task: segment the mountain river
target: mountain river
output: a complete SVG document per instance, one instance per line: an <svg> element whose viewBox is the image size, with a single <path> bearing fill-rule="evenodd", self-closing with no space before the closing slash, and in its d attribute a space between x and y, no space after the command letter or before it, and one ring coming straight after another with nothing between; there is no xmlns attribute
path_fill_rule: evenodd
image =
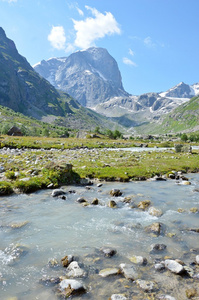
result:
<svg viewBox="0 0 199 300"><path fill-rule="evenodd" d="M0 300L31 300L35 299L48 300L58 300L56 293L58 285L44 279L51 278L57 278L66 274L66 269L59 263L65 255L73 255L86 274L83 278L78 278L86 287L87 292L81 295L77 295L74 299L173 299L180 300L187 299L187 290L192 290L199 294L199 266L194 263L196 257L199 253L199 233L188 229L199 228L199 214L195 208L199 208L199 174L188 174L191 185L178 185L175 180L119 183L104 183L99 187L95 184L89 187L67 186L62 188L67 192L65 200L51 196L52 190L44 190L29 195L23 194L0 198ZM122 274L106 277L99 276L100 271L107 268L118 268L121 263L134 265L141 279L156 283L154 289L147 291L139 286L137 282L126 279ZM166 269L159 271L154 267L155 263L167 259L179 259L193 270L194 276L186 276L177 275ZM142 210L134 207L142 200L150 200L153 207L162 210L162 216L158 217L150 215L148 210ZM153 223L162 223L162 229L159 236L146 232L145 228ZM94 198L98 198L100 205L83 206L75 200L83 196L90 203ZM132 263L132 256L141 256L147 259L147 263L142 265ZM103 247L114 249L117 253L111 257L105 257L101 251ZM163 244L167 247L160 251L152 251L153 244ZM118 189L122 192L122 196L112 197L109 192L113 189ZM114 200L117 204L117 208L111 208L107 205L110 200ZM131 198L130 204L123 201L125 197ZM109 298L114 294L124 294L119 298L115 297Z"/></svg>

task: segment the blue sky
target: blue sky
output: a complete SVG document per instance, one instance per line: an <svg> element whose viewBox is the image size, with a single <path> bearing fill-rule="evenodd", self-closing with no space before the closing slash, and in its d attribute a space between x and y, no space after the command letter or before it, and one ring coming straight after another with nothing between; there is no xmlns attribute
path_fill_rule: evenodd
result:
<svg viewBox="0 0 199 300"><path fill-rule="evenodd" d="M199 82L199 0L115 0L81 0L77 1L65 0L0 0L0 25L5 31L7 36L14 41L20 54L26 57L32 66L43 59L68 56L72 52L94 46L106 48L117 61L122 77L125 90L130 93L136 95L148 92L156 92L165 91L182 81L189 84Z"/></svg>

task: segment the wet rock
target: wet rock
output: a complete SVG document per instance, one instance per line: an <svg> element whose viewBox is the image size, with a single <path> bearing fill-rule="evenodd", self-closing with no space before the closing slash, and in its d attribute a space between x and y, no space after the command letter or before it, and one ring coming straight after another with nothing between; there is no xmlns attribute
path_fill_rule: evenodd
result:
<svg viewBox="0 0 199 300"><path fill-rule="evenodd" d="M177 211L180 213L184 213L185 211L185 209L180 208L179 207Z"/></svg>
<svg viewBox="0 0 199 300"><path fill-rule="evenodd" d="M80 267L77 261L72 261L67 268L67 274L65 274L69 277L84 277L86 275L85 271L81 268Z"/></svg>
<svg viewBox="0 0 199 300"><path fill-rule="evenodd" d="M178 274L182 274L184 271L184 267L179 263L174 260L167 259L166 261L165 259L165 267L173 273Z"/></svg>
<svg viewBox="0 0 199 300"><path fill-rule="evenodd" d="M125 197L122 202L125 203L131 203L132 201L131 197Z"/></svg>
<svg viewBox="0 0 199 300"><path fill-rule="evenodd" d="M196 296L197 294L197 290L195 288L191 288L186 290L186 295L188 299L190 299Z"/></svg>
<svg viewBox="0 0 199 300"><path fill-rule="evenodd" d="M161 295L157 298L160 300L175 300L177 299L169 295Z"/></svg>
<svg viewBox="0 0 199 300"><path fill-rule="evenodd" d="M71 255L67 255L69 256L66 256L61 259L61 264L62 262L63 267L68 267L69 264L73 261L74 257Z"/></svg>
<svg viewBox="0 0 199 300"><path fill-rule="evenodd" d="M58 196L59 199L66 200L66 196L64 195L60 195L62 196Z"/></svg>
<svg viewBox="0 0 199 300"><path fill-rule="evenodd" d="M156 271L161 271L165 269L165 264L163 263L156 263L154 266Z"/></svg>
<svg viewBox="0 0 199 300"><path fill-rule="evenodd" d="M192 278L194 277L194 270L190 267L185 265L184 268L184 269L188 275Z"/></svg>
<svg viewBox="0 0 199 300"><path fill-rule="evenodd" d="M28 221L23 221L25 222L15 223L11 224L10 227L14 229L19 229L25 226L30 222Z"/></svg>
<svg viewBox="0 0 199 300"><path fill-rule="evenodd" d="M148 211L150 215L158 217L160 217L164 214L163 213L161 209L158 209L154 207L150 207Z"/></svg>
<svg viewBox="0 0 199 300"><path fill-rule="evenodd" d="M113 208L117 208L117 204L114 200L110 200L108 203L108 207Z"/></svg>
<svg viewBox="0 0 199 300"><path fill-rule="evenodd" d="M75 201L81 204L83 203L87 203L87 200L85 198L81 197L79 198Z"/></svg>
<svg viewBox="0 0 199 300"><path fill-rule="evenodd" d="M199 211L197 207L194 207L190 209L190 212L193 213L198 213Z"/></svg>
<svg viewBox="0 0 199 300"><path fill-rule="evenodd" d="M110 195L116 197L123 195L122 194L122 192L118 189L113 189L110 191Z"/></svg>
<svg viewBox="0 0 199 300"><path fill-rule="evenodd" d="M98 183L97 186L98 187L102 187L103 184L102 183Z"/></svg>
<svg viewBox="0 0 199 300"><path fill-rule="evenodd" d="M190 231L194 232L199 233L199 228L189 228L188 231Z"/></svg>
<svg viewBox="0 0 199 300"><path fill-rule="evenodd" d="M61 280L60 279L59 277L50 277L46 275L44 275L39 281L40 284L51 286L51 285L55 285L59 284Z"/></svg>
<svg viewBox="0 0 199 300"><path fill-rule="evenodd" d="M85 287L82 283L82 282L72 279L63 279L59 284L59 291L61 292L61 296L64 296L66 298L72 295L74 295L81 294L86 292L86 288Z"/></svg>
<svg viewBox="0 0 199 300"><path fill-rule="evenodd" d="M102 277L106 277L119 274L119 269L117 268L107 268L102 270L99 272L99 275Z"/></svg>
<svg viewBox="0 0 199 300"><path fill-rule="evenodd" d="M165 178L161 176L156 176L158 175L154 176L151 180L156 181L166 181L166 178Z"/></svg>
<svg viewBox="0 0 199 300"><path fill-rule="evenodd" d="M189 181L183 180L179 182L178 181L178 185L191 185L191 182Z"/></svg>
<svg viewBox="0 0 199 300"><path fill-rule="evenodd" d="M151 251L154 252L164 251L167 247L165 244L154 244L152 245L151 246Z"/></svg>
<svg viewBox="0 0 199 300"><path fill-rule="evenodd" d="M104 255L106 257L111 257L115 255L116 255L117 251L115 249L107 248L102 248L101 251Z"/></svg>
<svg viewBox="0 0 199 300"><path fill-rule="evenodd" d="M126 296L123 294L114 294L108 299L111 300L128 300Z"/></svg>
<svg viewBox="0 0 199 300"><path fill-rule="evenodd" d="M139 265L146 265L147 263L147 259L141 256L134 256L136 255L132 256L129 258L131 262L132 262Z"/></svg>
<svg viewBox="0 0 199 300"><path fill-rule="evenodd" d="M93 185L93 182L86 178L82 178L81 180L80 178L80 184L84 186L84 185L88 186Z"/></svg>
<svg viewBox="0 0 199 300"><path fill-rule="evenodd" d="M99 200L96 198L94 198L91 203L93 205L98 205L99 204Z"/></svg>
<svg viewBox="0 0 199 300"><path fill-rule="evenodd" d="M54 258L52 259L48 262L49 267L53 268L59 266L59 262Z"/></svg>
<svg viewBox="0 0 199 300"><path fill-rule="evenodd" d="M140 201L138 205L138 209L139 208L144 210L148 208L151 203L151 201L149 200L143 200L145 201Z"/></svg>
<svg viewBox="0 0 199 300"><path fill-rule="evenodd" d="M55 189L56 190L53 190L51 195L53 196L51 197L56 197L67 194L61 189Z"/></svg>
<svg viewBox="0 0 199 300"><path fill-rule="evenodd" d="M199 266L199 255L197 255L195 259L196 262Z"/></svg>
<svg viewBox="0 0 199 300"><path fill-rule="evenodd" d="M139 279L135 281L137 282L136 283L140 286L139 287L146 292L150 292L154 291L155 285L155 283L151 281L149 281Z"/></svg>
<svg viewBox="0 0 199 300"><path fill-rule="evenodd" d="M162 225L158 222L154 223L152 223L152 224L146 227L145 226L145 230L147 233L151 233L157 236L159 236L161 231Z"/></svg>
<svg viewBox="0 0 199 300"><path fill-rule="evenodd" d="M138 274L136 269L133 265L129 264L120 264L121 273L124 274L125 278L128 279L134 280L138 279Z"/></svg>

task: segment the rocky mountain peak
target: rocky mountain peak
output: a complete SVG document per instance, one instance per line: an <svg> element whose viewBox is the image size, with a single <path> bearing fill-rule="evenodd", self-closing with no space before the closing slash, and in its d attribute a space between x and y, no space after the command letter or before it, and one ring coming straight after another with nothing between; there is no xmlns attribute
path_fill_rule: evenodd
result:
<svg viewBox="0 0 199 300"><path fill-rule="evenodd" d="M34 69L42 76L51 82L55 87L68 93L76 99L84 106L89 107L93 107L102 102L104 102L113 97L118 96L128 96L129 94L124 90L121 75L117 63L114 58L110 55L106 49L91 47L90 49L78 51L65 58L57 58L44 61L34 66Z"/></svg>

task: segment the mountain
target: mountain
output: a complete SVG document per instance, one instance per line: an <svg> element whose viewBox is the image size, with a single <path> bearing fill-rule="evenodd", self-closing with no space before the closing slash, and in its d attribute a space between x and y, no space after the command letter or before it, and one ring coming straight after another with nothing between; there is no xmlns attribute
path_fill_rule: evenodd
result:
<svg viewBox="0 0 199 300"><path fill-rule="evenodd" d="M151 126L150 132L153 133L167 133L188 132L199 131L199 95L197 96L192 98L188 101L180 105L173 110L168 114L160 118L159 122L155 124L152 123ZM145 128L140 128L143 129Z"/></svg>
<svg viewBox="0 0 199 300"><path fill-rule="evenodd" d="M46 61L44 60L34 66L35 70L57 88L68 93L76 99L77 99L79 103L86 107L93 107L114 97L119 96L125 97L129 95L124 89L123 86L120 72L117 63L114 58L110 55L106 49L93 47L86 50L76 52L65 58L52 58Z"/></svg>
<svg viewBox="0 0 199 300"><path fill-rule="evenodd" d="M139 126L153 121L158 122L162 115L167 114L180 105L187 102L190 98L199 94L199 83L189 85L182 82L165 92L157 93L148 93L137 96L129 95L124 89L122 83L121 75L116 62L112 56L108 53L106 49L100 48L90 48L86 50L75 52L68 57L56 58L52 58L46 61L42 61L34 66L34 69L42 76L51 82L57 88L61 90L66 91L79 101L84 106L89 107L93 110L117 122L121 125L134 130Z"/></svg>
<svg viewBox="0 0 199 300"><path fill-rule="evenodd" d="M190 86L190 85L183 83L185 82L180 82L180 83L167 91L159 94L161 95L159 96L166 97L183 98L191 98L199 94L199 83L194 84Z"/></svg>
<svg viewBox="0 0 199 300"><path fill-rule="evenodd" d="M7 38L4 30L0 27L0 105L6 106L24 114L40 119L45 115L51 114L64 116L64 111L59 102L60 95L50 83L36 73L24 57L19 54L13 41Z"/></svg>
<svg viewBox="0 0 199 300"><path fill-rule="evenodd" d="M27 116L30 116L42 121L68 127L68 128L93 130L97 125L104 129L107 128L116 128L118 125L97 113L83 107L67 93L57 91L49 82L38 74L30 65L24 57L19 54L13 41L7 38L4 31L0 26L0 105L10 108Z"/></svg>

